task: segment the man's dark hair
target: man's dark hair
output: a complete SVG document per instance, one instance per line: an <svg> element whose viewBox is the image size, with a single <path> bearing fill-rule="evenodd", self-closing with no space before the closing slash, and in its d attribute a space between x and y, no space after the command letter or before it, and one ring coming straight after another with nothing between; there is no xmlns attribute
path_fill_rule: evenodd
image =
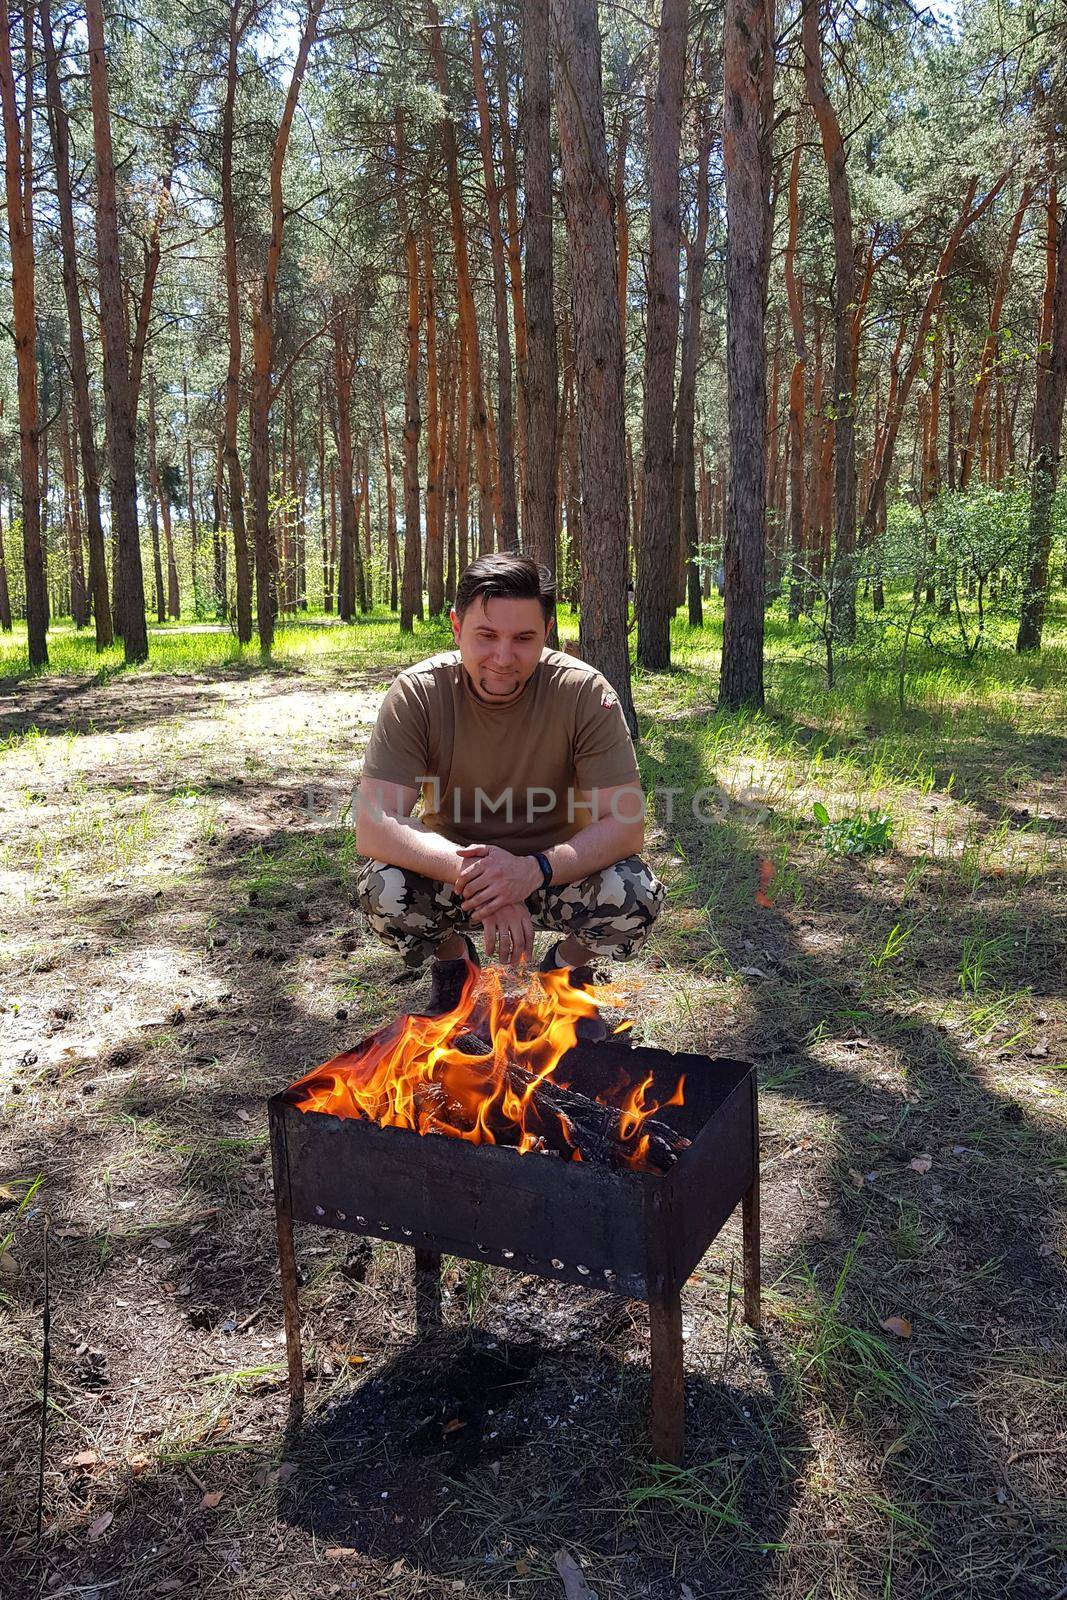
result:
<svg viewBox="0 0 1067 1600"><path fill-rule="evenodd" d="M475 599L481 598L484 605L489 599L534 599L539 601L547 625L553 617L556 597L554 582L547 568L537 565L529 556L513 553L497 553L480 557L468 565L460 577L456 592L455 609L460 620Z"/></svg>

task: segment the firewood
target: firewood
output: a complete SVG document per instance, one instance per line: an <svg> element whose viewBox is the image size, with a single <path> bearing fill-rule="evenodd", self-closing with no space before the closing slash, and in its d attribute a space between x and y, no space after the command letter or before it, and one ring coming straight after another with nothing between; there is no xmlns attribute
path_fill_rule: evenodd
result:
<svg viewBox="0 0 1067 1600"><path fill-rule="evenodd" d="M487 1073L485 1090L489 1105L484 1114L485 1127L495 1142L503 1146L517 1146L524 1132L535 1137L542 1148L570 1161L576 1157L615 1169L632 1165L637 1148L642 1145L641 1167L661 1172L669 1171L690 1141L657 1117L644 1118L632 1139L624 1140L619 1135L620 1110L550 1077L541 1079L517 1063L508 1062L503 1069L508 1091L525 1102L524 1129L504 1113L496 1063ZM462 1130L468 1122L461 1102L448 1090L446 1068L441 1078L420 1081L413 1090L414 1108L419 1125L432 1124L435 1131ZM451 1041L452 1048L470 1057L491 1057L491 1046L468 1029Z"/></svg>
<svg viewBox="0 0 1067 1600"><path fill-rule="evenodd" d="M527 1096L527 1130L540 1134L550 1145L569 1157L576 1146L583 1158L612 1167L627 1166L639 1143L647 1136L648 1142L644 1152L645 1164L659 1171L668 1171L677 1160L677 1152L690 1142L656 1118L646 1118L632 1139L624 1141L619 1134L620 1109L599 1102L550 1078L541 1080L521 1067L509 1063L506 1070L510 1088L519 1096Z"/></svg>

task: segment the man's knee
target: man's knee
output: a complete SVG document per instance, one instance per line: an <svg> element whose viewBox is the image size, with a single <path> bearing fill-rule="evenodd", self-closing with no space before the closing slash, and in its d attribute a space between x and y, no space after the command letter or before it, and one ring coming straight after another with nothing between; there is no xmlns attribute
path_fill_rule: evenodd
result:
<svg viewBox="0 0 1067 1600"><path fill-rule="evenodd" d="M432 955L436 944L454 930L460 906L449 886L403 868L381 861L371 860L365 864L357 880L355 898L357 908L364 914L373 933L384 942L399 952L410 965L419 965Z"/></svg>
<svg viewBox="0 0 1067 1600"><path fill-rule="evenodd" d="M665 892L663 885L640 858L635 856L613 864L573 888L576 904L569 910L561 908L568 930L597 954L612 959L627 959L636 954L644 944L662 908ZM568 898L564 889L562 898Z"/></svg>
<svg viewBox="0 0 1067 1600"><path fill-rule="evenodd" d="M650 927L655 921L662 907L665 891L663 885L640 857L632 856L603 869L595 886L593 903L596 908L602 910L617 909L620 915L641 918Z"/></svg>
<svg viewBox="0 0 1067 1600"><path fill-rule="evenodd" d="M409 910L415 890L413 880L415 876L398 867L383 861L371 860L366 862L357 879L355 897L357 907L373 922L380 918L396 919L404 917Z"/></svg>

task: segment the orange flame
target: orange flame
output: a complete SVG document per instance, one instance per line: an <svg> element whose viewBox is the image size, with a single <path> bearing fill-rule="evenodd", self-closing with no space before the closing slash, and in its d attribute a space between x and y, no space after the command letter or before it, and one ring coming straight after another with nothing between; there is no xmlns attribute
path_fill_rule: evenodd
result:
<svg viewBox="0 0 1067 1600"><path fill-rule="evenodd" d="M570 1160L582 1160L581 1141L591 1135L571 1118L577 1098L554 1076L564 1055L575 1046L580 1019L598 1017L600 1008L622 998L606 985L590 992L572 988L565 971L540 973L519 993L507 993L498 968L483 972L471 967L456 1009L438 1016L400 1016L366 1040L358 1051L337 1056L295 1083L288 1093L297 1109L368 1120L425 1134L436 1133L476 1143L506 1144L525 1154L551 1149ZM646 1125L663 1104L682 1105L683 1078L664 1103L653 1097L654 1074L639 1079L617 1069L606 1068L602 1085L588 1096L610 1113L603 1123L612 1140L611 1156L640 1170L654 1167Z"/></svg>

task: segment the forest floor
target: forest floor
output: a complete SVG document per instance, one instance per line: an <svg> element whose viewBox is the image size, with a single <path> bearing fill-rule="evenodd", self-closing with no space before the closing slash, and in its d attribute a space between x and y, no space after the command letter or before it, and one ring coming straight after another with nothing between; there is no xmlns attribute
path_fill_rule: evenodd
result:
<svg viewBox="0 0 1067 1600"><path fill-rule="evenodd" d="M1047 1600L1067 1595L1067 901L1067 615L1038 663L993 646L969 666L916 661L901 714L893 668L849 668L831 693L808 661L772 634L769 712L759 719L714 716L716 634L677 629L675 671L635 681L647 787L718 790L711 826L659 806L645 851L670 892L662 919L641 957L620 973L642 1043L751 1055L760 1068L765 1324L757 1336L738 1317L739 1227L730 1222L684 1290L687 1446L683 1469L650 1467L644 1442L649 1340L643 1306L460 1262L447 1264L444 1331L416 1342L411 1262L402 1248L297 1229L310 1391L303 1429L290 1431L269 1180L266 1097L423 995L392 984L400 964L369 941L351 904L358 857L337 809L347 799L382 692L396 667L444 644L429 625L402 648L393 623L283 635L274 665L239 661L225 637L171 638L147 671L76 672L74 645L50 675L0 681L0 1583L4 1596L90 1597L552 1597L585 1593L555 1565L566 1550L601 1600L713 1598ZM50 1219L51 1378L40 1553L35 1544L45 1214ZM829 854L816 802L835 820L889 813L893 848L861 859Z"/></svg>

